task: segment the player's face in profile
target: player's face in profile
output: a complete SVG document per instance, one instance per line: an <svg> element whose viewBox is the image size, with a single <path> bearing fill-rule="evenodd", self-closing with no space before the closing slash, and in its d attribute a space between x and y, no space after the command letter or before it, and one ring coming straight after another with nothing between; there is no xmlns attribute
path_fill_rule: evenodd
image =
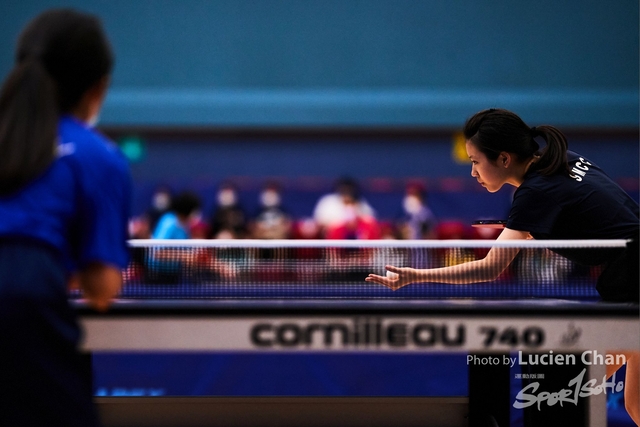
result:
<svg viewBox="0 0 640 427"><path fill-rule="evenodd" d="M485 154L480 151L472 142L468 141L466 143L466 150L472 164L471 176L478 180L478 182L490 192L496 192L503 186L506 181L505 169L500 167L497 161L493 161L487 158Z"/></svg>

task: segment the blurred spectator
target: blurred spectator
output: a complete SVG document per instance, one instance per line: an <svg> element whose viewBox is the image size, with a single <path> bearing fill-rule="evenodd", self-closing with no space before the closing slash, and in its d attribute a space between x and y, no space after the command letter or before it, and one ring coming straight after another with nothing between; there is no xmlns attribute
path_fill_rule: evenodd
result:
<svg viewBox="0 0 640 427"><path fill-rule="evenodd" d="M381 237L379 238L389 240L394 240L402 238L400 234L400 230L396 227L394 223L390 221L385 221L380 223Z"/></svg>
<svg viewBox="0 0 640 427"><path fill-rule="evenodd" d="M399 226L400 234L403 239L430 239L435 237L435 231L436 219L433 213L427 204L427 196L425 187L419 183L409 183L406 188L402 204L403 210Z"/></svg>
<svg viewBox="0 0 640 427"><path fill-rule="evenodd" d="M150 227L150 223L146 215L131 218L129 222L129 238L134 239L147 239L151 238L152 233L152 229Z"/></svg>
<svg viewBox="0 0 640 427"><path fill-rule="evenodd" d="M372 226L375 221L375 213L373 209L365 200L361 198L360 191L356 181L350 178L343 178L338 181L334 192L321 197L314 208L314 219L321 229L323 234L328 238L328 234L337 235L339 229L343 230L347 234L351 234L355 233L354 227L359 224L361 229L367 229L378 228ZM361 234L369 234L368 232L362 231Z"/></svg>
<svg viewBox="0 0 640 427"><path fill-rule="evenodd" d="M194 218L190 225L189 234L190 234L190 238L195 239L207 239L209 235L209 227L207 223L203 220L201 216L197 217L199 218Z"/></svg>
<svg viewBox="0 0 640 427"><path fill-rule="evenodd" d="M448 266L460 264L478 259L478 250L473 248L465 248L456 246L452 244L452 247L442 248L436 251L441 266ZM439 223L435 229L435 238L442 240L461 240L468 239L473 228L461 221L455 220L447 220ZM480 248L480 253L484 250Z"/></svg>
<svg viewBox="0 0 640 427"><path fill-rule="evenodd" d="M279 185L275 183L267 183L261 192L259 197L260 207L259 211L252 222L252 231L253 237L260 239L285 239L290 237L292 226L290 216L282 206L282 193Z"/></svg>
<svg viewBox="0 0 640 427"><path fill-rule="evenodd" d="M199 198L196 194L189 192L183 192L172 199L170 209L160 218L152 236L155 239L190 239L190 228L192 223L200 217L200 209L201 203ZM145 281L152 284L174 284L181 282L184 271L183 266L190 264L191 255L186 251L167 249L149 249L150 253L144 257Z"/></svg>
<svg viewBox="0 0 640 427"><path fill-rule="evenodd" d="M231 183L228 182L221 184L216 197L216 206L209 222L210 230L209 237L217 239L228 239L245 238L247 235L247 222L245 213L239 202L238 192L236 187Z"/></svg>
<svg viewBox="0 0 640 427"><path fill-rule="evenodd" d="M330 239L356 239L360 240L381 239L381 227L373 215L368 210L364 208L357 192L346 191L341 194L342 210L342 221L328 224L325 228L325 238Z"/></svg>
<svg viewBox="0 0 640 427"><path fill-rule="evenodd" d="M292 238L297 239L317 239L321 238L320 228L316 222L313 218L303 218L298 220L293 224L292 231Z"/></svg>
<svg viewBox="0 0 640 427"><path fill-rule="evenodd" d="M169 211L172 196L170 188L165 185L159 185L155 189L151 198L151 202L149 207L142 215L131 218L129 222L129 238L134 239L147 239L151 238L159 220L163 215Z"/></svg>
<svg viewBox="0 0 640 427"><path fill-rule="evenodd" d="M151 205L145 214L146 219L148 223L148 228L154 231L159 220L164 214L168 212L171 206L172 196L172 191L167 185L159 185L154 191L151 200Z"/></svg>
<svg viewBox="0 0 640 427"><path fill-rule="evenodd" d="M443 221L438 224L435 229L435 238L442 240L453 240L468 239L471 232L471 227L466 225L464 222L456 220L446 220L448 221Z"/></svg>
<svg viewBox="0 0 640 427"><path fill-rule="evenodd" d="M185 239L190 238L190 228L192 223L199 218L201 205L199 197L195 194L190 192L184 192L175 197L172 201L170 210L161 217L153 233L152 238L157 239Z"/></svg>

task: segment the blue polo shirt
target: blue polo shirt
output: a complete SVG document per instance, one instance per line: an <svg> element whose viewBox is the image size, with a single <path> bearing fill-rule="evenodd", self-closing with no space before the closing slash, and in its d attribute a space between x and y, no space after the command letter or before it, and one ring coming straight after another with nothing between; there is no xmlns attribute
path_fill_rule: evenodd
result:
<svg viewBox="0 0 640 427"><path fill-rule="evenodd" d="M152 236L153 239L188 239L189 235L188 231L180 222L176 214L172 212L167 212L160 218Z"/></svg>
<svg viewBox="0 0 640 427"><path fill-rule="evenodd" d="M0 197L0 237L23 238L38 241L53 248L61 255L69 272L93 262L98 262L122 268L126 267L129 258L127 244L132 188L130 172L126 159L112 142L77 120L69 116L63 116L59 122L57 158L43 174L13 195Z"/></svg>

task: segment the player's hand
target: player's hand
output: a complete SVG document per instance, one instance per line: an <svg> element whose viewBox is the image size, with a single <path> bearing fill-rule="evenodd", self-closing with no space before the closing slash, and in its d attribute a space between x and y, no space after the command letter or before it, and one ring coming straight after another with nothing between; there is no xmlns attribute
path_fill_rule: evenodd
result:
<svg viewBox="0 0 640 427"><path fill-rule="evenodd" d="M403 287L411 283L415 277L414 270L413 268L403 267L398 267L387 265L385 267L387 271L387 275L386 277L374 274L369 274L369 276L365 278L365 281L383 285L394 291Z"/></svg>

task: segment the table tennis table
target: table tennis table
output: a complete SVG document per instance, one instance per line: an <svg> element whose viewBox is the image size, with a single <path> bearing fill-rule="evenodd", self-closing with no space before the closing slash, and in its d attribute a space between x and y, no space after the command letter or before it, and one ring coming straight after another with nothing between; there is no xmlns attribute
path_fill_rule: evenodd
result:
<svg viewBox="0 0 640 427"><path fill-rule="evenodd" d="M116 302L107 314L95 313L80 301L74 301L85 333L82 348L89 352L127 352L145 355L153 352L255 354L267 354L303 358L314 354L450 355L464 355L468 363L459 369L482 370L481 364L521 354L559 355L566 354L597 356L606 354L607 350L640 349L640 319L638 305L557 299L482 299L466 298L444 299L236 299L123 299ZM487 391L496 388L477 382L469 385L469 396L227 396L95 397L106 426L251 426L262 425L285 426L474 426L474 406L485 404ZM607 425L604 394L588 397L584 426L603 427ZM588 367L585 378L602 379L605 367L596 363Z"/></svg>

